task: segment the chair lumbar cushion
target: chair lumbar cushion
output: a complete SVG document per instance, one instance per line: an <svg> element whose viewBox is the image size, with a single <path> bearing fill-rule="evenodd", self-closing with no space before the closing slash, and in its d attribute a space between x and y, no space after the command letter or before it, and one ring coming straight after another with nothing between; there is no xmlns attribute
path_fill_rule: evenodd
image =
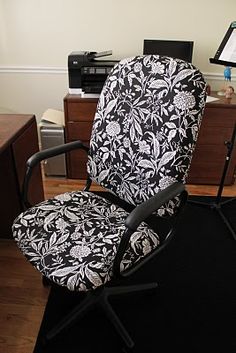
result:
<svg viewBox="0 0 236 353"><path fill-rule="evenodd" d="M89 192L77 191L62 194L41 203L20 214L15 221L13 227L13 235L23 253L32 264L47 278L74 291L86 291L101 286L111 279L113 262L122 236L125 230L125 220L128 214L125 210L100 196ZM133 234L127 250L121 263L121 271L125 270L159 246L160 242L158 236L144 221Z"/></svg>

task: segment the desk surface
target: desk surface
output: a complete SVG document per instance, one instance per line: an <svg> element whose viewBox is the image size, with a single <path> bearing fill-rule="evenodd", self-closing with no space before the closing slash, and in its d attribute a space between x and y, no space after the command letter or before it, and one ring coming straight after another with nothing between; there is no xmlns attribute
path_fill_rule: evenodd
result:
<svg viewBox="0 0 236 353"><path fill-rule="evenodd" d="M233 94L232 98L226 98L223 96L217 95L217 92L211 92L210 96L213 97L217 98L218 99L212 102L208 102L207 105L214 106L216 107L220 105L221 107L228 108L235 108L236 104L236 94Z"/></svg>
<svg viewBox="0 0 236 353"><path fill-rule="evenodd" d="M4 149L9 146L16 137L21 134L22 129L24 129L35 121L35 117L34 115L16 114L0 114L0 152Z"/></svg>
<svg viewBox="0 0 236 353"><path fill-rule="evenodd" d="M212 102L208 102L207 104L214 104L218 105L221 104L230 105L228 106L236 105L236 94L234 93L232 97L233 98L226 98L223 96L218 95L216 91L212 91L214 92L211 92L210 96L213 97L217 98L217 100ZM78 103L83 102L97 102L99 98L100 97L82 97L79 95L74 94L70 94L68 93L64 98L64 100L69 100L70 102L74 102Z"/></svg>

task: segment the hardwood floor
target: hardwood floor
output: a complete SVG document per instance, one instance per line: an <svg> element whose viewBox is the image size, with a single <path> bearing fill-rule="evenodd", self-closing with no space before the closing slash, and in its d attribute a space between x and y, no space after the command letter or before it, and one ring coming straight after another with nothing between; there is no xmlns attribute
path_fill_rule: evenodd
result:
<svg viewBox="0 0 236 353"><path fill-rule="evenodd" d="M0 240L0 309L1 313L0 320L0 352L5 353L32 353L43 314L49 291L49 288L43 287L40 274L26 261L24 257L15 244L13 240ZM69 180L62 178L44 178L44 185L45 199L67 191L82 189L84 185L84 181L73 180ZM217 186L187 185L187 189L190 194L201 195L216 195L217 191ZM222 195L229 196L236 196L236 184L232 186L226 186ZM100 187L93 185L91 190L100 190Z"/></svg>
<svg viewBox="0 0 236 353"><path fill-rule="evenodd" d="M40 274L29 264L15 244L13 240L0 240L0 310L1 314L0 319L0 352L5 353L32 353L45 306L50 288L43 287Z"/></svg>
<svg viewBox="0 0 236 353"><path fill-rule="evenodd" d="M68 191L77 190L82 190L85 185L85 180L80 180L61 178L57 178L51 177L49 178L44 178L44 193L46 199L54 196L60 193L63 193ZM187 189L190 195L194 195L215 196L218 190L218 186L214 185L187 185ZM224 187L222 195L225 196L236 196L236 182L234 185L226 186ZM102 190L101 186L93 185L92 183L92 190Z"/></svg>

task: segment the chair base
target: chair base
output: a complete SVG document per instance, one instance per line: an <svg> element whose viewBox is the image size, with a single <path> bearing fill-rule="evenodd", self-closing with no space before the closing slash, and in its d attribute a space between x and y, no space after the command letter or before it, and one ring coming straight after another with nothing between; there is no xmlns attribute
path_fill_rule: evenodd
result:
<svg viewBox="0 0 236 353"><path fill-rule="evenodd" d="M79 304L65 317L55 326L48 332L44 338L44 344L51 340L55 337L62 331L70 327L75 322L82 318L94 305L98 305L104 312L107 317L122 340L128 350L133 348L134 342L125 328L117 315L113 309L109 302L109 297L113 295L119 295L142 291L149 290L157 288L157 283L140 284L127 286L109 287L98 288L97 290L91 291L88 292L84 300Z"/></svg>

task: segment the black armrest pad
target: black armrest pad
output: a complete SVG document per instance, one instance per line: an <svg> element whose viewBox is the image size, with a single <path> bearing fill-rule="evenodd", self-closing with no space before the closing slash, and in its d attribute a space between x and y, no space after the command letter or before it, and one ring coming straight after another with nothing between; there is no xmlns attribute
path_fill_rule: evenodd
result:
<svg viewBox="0 0 236 353"><path fill-rule="evenodd" d="M81 148L87 151L88 151L88 147L84 146L82 142L79 140L72 142L46 149L38 152L33 155L28 159L27 163L27 167L33 168L33 167L41 161L48 158L53 157L57 155L65 153L78 148Z"/></svg>
<svg viewBox="0 0 236 353"><path fill-rule="evenodd" d="M137 229L138 225L159 208L166 202L172 199L176 196L178 195L185 190L185 186L182 183L176 182L166 188L166 189L162 190L152 197L146 201L139 205L127 216L125 224L129 229L133 230L133 231Z"/></svg>
<svg viewBox="0 0 236 353"><path fill-rule="evenodd" d="M37 164L43 160L68 152L69 152L75 149L82 149L88 152L89 148L83 145L83 143L79 140L72 142L61 145L43 150L38 152L34 154L27 160L26 167L26 173L25 173L23 185L22 190L22 202L25 208L27 208L31 207L31 205L28 200L28 187L29 183L32 173L33 169Z"/></svg>

